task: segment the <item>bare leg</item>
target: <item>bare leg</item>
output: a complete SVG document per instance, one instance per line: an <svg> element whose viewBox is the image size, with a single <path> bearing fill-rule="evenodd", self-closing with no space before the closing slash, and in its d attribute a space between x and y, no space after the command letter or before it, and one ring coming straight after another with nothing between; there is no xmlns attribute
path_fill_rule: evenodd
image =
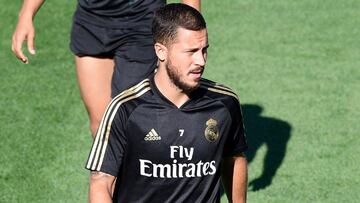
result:
<svg viewBox="0 0 360 203"><path fill-rule="evenodd" d="M76 56L75 59L77 71L77 77L81 95L83 101L87 110L89 117L90 123L90 127L92 135L94 138L97 129L100 124L103 114L105 111L107 106L111 99L111 84L112 76L114 69L114 61L111 59L98 58L85 56L86 57L80 57Z"/></svg>

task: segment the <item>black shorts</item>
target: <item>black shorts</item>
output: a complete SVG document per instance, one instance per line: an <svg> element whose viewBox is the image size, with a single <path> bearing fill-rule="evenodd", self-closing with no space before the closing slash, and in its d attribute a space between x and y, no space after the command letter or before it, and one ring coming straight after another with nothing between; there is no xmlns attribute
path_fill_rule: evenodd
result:
<svg viewBox="0 0 360 203"><path fill-rule="evenodd" d="M148 26L124 28L122 29L101 27L87 23L77 21L75 17L72 27L70 48L73 53L78 56L91 56L101 58L112 58L115 62L115 67L112 80L112 98L122 91L136 84L153 73L157 63L157 57L154 50L152 33L151 30L151 21Z"/></svg>

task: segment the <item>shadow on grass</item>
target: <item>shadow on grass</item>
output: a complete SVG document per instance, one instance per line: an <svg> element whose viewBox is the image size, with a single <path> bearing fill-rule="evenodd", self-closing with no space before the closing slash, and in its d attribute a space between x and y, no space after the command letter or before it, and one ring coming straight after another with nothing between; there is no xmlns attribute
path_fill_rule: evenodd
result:
<svg viewBox="0 0 360 203"><path fill-rule="evenodd" d="M254 179L249 181L249 190L255 191L263 189L271 185L272 181L275 176L277 171L281 165L283 161L286 154L286 147L291 135L291 126L288 122L280 120L275 118L267 117L261 115L263 109L261 106L252 104L246 104L242 105L242 109L243 113L245 126L249 148L246 152L248 163L252 162L255 156L258 149L263 145L267 145L267 150L264 159L262 174L258 177Z"/></svg>

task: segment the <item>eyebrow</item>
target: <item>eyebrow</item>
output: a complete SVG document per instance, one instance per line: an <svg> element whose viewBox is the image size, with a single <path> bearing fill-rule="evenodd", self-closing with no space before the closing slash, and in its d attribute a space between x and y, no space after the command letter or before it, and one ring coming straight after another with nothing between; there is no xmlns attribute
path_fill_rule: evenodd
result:
<svg viewBox="0 0 360 203"><path fill-rule="evenodd" d="M184 51L189 52L194 52L199 50L201 49L199 48L191 48ZM202 49L208 49L210 45L208 43L205 47L201 48Z"/></svg>

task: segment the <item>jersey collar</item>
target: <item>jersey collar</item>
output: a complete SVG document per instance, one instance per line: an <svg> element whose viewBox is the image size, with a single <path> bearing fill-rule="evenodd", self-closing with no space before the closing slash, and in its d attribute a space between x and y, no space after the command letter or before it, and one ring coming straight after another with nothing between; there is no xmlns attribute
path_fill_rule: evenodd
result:
<svg viewBox="0 0 360 203"><path fill-rule="evenodd" d="M155 83L154 78L155 74L152 74L149 78L150 82L150 86L153 91L154 94L161 102L166 104L174 108L177 108L181 110L185 110L189 108L191 108L192 105L198 97L199 98L201 90L199 88L193 91L190 95L190 99L187 101L181 106L179 108L164 96L157 87Z"/></svg>

